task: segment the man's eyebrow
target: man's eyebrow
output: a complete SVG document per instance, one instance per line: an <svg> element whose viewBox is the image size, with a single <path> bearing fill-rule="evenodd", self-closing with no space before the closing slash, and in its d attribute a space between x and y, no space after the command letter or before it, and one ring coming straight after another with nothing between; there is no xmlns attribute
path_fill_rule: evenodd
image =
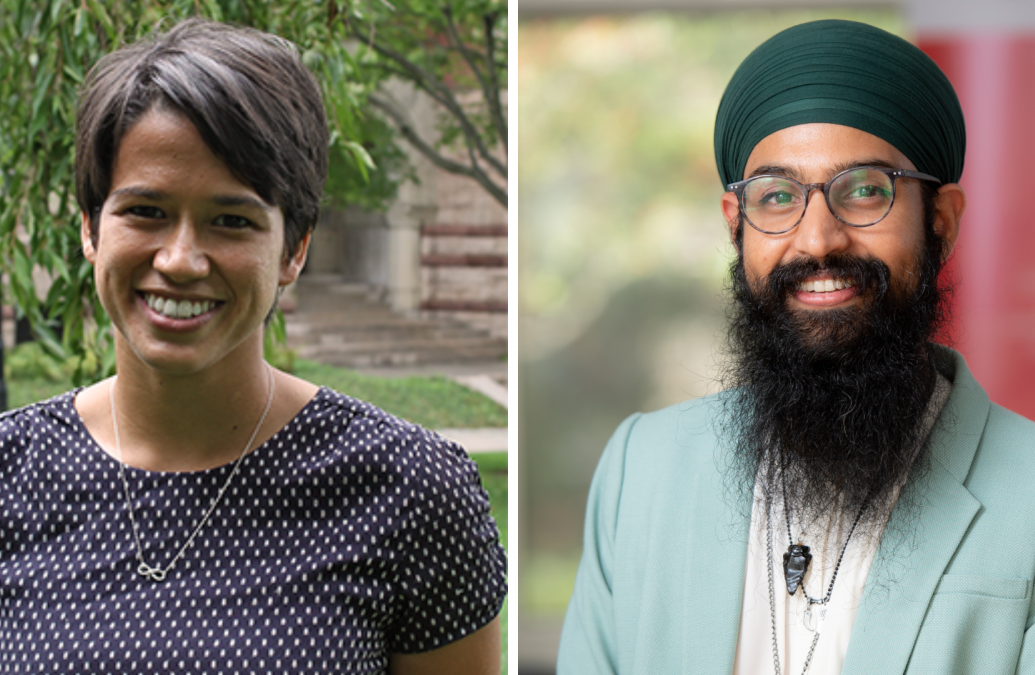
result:
<svg viewBox="0 0 1035 675"><path fill-rule="evenodd" d="M844 171L864 166L872 166L896 169L901 168L894 163L884 159L876 158L866 158L858 160L837 163L831 167L830 178ZM801 182L802 173L799 168L773 164L760 166L751 172L748 178L763 175L778 175L792 178Z"/></svg>
<svg viewBox="0 0 1035 675"><path fill-rule="evenodd" d="M210 201L219 206L234 207L240 206L265 211L272 211L272 206L257 198L246 195L214 195ZM128 186L115 190L110 193L109 197L124 195L138 197L154 201L161 201L166 199L170 196L162 191L140 186Z"/></svg>
<svg viewBox="0 0 1035 675"><path fill-rule="evenodd" d="M763 175L778 175L793 178L797 180L801 178L801 173L795 168L779 165L764 165L756 168L747 178Z"/></svg>
<svg viewBox="0 0 1035 675"><path fill-rule="evenodd" d="M834 175L842 172L848 170L864 166L873 166L885 168L896 169L903 168L893 163L883 159L875 158L866 159L838 164L833 167Z"/></svg>

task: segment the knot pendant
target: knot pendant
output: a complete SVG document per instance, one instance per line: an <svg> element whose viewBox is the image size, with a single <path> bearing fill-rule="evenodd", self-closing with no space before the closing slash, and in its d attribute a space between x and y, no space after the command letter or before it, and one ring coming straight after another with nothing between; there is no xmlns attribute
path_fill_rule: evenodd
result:
<svg viewBox="0 0 1035 675"><path fill-rule="evenodd" d="M166 577L166 572L159 568L149 566L147 563L141 562L137 569L137 573L142 576L151 579L152 581L159 582L163 581Z"/></svg>

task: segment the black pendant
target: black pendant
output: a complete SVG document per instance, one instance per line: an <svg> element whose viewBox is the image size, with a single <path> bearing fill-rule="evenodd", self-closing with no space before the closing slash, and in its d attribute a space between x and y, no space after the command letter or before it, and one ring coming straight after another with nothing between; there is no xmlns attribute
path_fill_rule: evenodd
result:
<svg viewBox="0 0 1035 675"><path fill-rule="evenodd" d="M788 547L788 551L783 555L784 565L784 569L788 593L793 596L801 583L810 563L812 558L809 547L801 544L793 544Z"/></svg>

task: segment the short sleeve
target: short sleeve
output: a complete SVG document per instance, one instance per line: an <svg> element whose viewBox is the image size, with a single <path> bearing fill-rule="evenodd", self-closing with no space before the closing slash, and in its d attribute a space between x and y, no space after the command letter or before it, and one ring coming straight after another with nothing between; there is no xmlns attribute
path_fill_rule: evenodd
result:
<svg viewBox="0 0 1035 675"><path fill-rule="evenodd" d="M476 465L457 444L417 427L401 453L411 465L413 496L403 525L396 611L389 651L395 653L413 653L433 650L460 639L487 625L500 612L506 592L506 560L498 529L490 514L490 500L482 486Z"/></svg>

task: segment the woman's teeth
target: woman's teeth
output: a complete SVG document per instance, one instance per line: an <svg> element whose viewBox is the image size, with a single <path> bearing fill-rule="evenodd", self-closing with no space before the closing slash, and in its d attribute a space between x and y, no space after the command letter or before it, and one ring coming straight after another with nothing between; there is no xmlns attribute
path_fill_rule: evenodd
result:
<svg viewBox="0 0 1035 675"><path fill-rule="evenodd" d="M839 279L835 280L831 279L806 281L799 284L799 290L807 292L830 292L851 287L855 285L854 281Z"/></svg>
<svg viewBox="0 0 1035 675"><path fill-rule="evenodd" d="M212 301L194 301L166 299L153 294L145 294L145 302L155 311L169 318L187 319L195 317L212 309L216 303Z"/></svg>

